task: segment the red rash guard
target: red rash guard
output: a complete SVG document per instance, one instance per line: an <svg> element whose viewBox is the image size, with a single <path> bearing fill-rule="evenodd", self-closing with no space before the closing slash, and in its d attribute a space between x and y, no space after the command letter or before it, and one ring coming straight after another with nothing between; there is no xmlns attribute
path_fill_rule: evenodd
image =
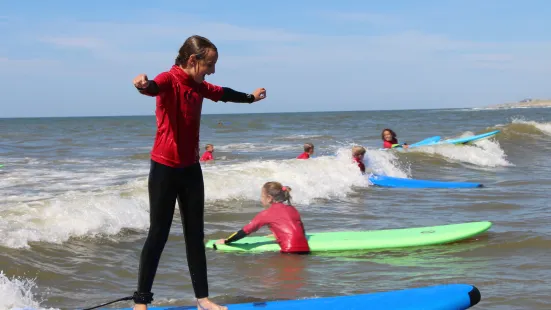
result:
<svg viewBox="0 0 551 310"><path fill-rule="evenodd" d="M204 81L200 83L196 82L178 66L174 65L168 72L163 72L156 76L154 80L159 88L159 92L156 96L156 113L157 131L151 157L154 161L167 166L179 168L189 166L198 162L199 158L199 143L200 121L203 97L216 102L220 100L224 92L223 88ZM143 90L144 95L155 96Z"/></svg>
<svg viewBox="0 0 551 310"><path fill-rule="evenodd" d="M256 231L263 226L268 225L270 230L272 231L276 238L277 243L279 244L283 253L302 252L309 252L310 250L305 234L304 227L299 212L292 206L281 203L273 203L268 209L264 210L257 214L249 224L245 225L242 229L247 235Z"/></svg>
<svg viewBox="0 0 551 310"><path fill-rule="evenodd" d="M358 165L362 173L365 173L365 166L363 162L358 158L357 157L353 157L353 159Z"/></svg>
<svg viewBox="0 0 551 310"><path fill-rule="evenodd" d="M206 151L202 156L200 160L201 161L205 161L214 160L214 158L212 154L212 152Z"/></svg>
<svg viewBox="0 0 551 310"><path fill-rule="evenodd" d="M396 139L392 139L394 140L388 141L384 140L383 147L384 148L392 148L393 143L394 144L398 144L398 141Z"/></svg>
<svg viewBox="0 0 551 310"><path fill-rule="evenodd" d="M310 157L309 153L305 152L301 154L296 158L299 159L309 159Z"/></svg>

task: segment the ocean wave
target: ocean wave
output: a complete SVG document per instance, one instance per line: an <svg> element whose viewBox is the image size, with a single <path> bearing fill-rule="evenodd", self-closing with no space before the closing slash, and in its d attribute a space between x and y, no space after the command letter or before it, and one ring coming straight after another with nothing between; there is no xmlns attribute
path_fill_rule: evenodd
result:
<svg viewBox="0 0 551 310"><path fill-rule="evenodd" d="M444 144L414 148L406 151L409 152L417 152L440 156L450 162L460 162L467 163L478 166L487 167L514 166L515 165L507 160L507 156L505 152L501 147L497 139L483 139L472 143L471 145L456 145ZM475 135L474 133L466 131L458 138Z"/></svg>
<svg viewBox="0 0 551 310"><path fill-rule="evenodd" d="M21 277L16 277L8 278L0 269L0 309L23 310L23 309L44 310L56 310L53 308L42 308L40 305L42 301L39 297L34 294L33 291L37 286L35 279L29 279Z"/></svg>
<svg viewBox="0 0 551 310"><path fill-rule="evenodd" d="M35 192L29 192L24 199L15 194L8 198L8 204L0 210L0 231L7 232L0 241L0 245L11 248L27 248L31 242L63 243L72 237L90 237L119 234L123 229L146 230L149 223L146 173L129 178L127 168L111 168L97 174L89 173L86 181L95 183L93 190L83 179L74 180L80 173L63 172L64 180L53 178L48 180L42 179L43 186ZM306 160L291 159L285 160L259 160L223 165L205 165L203 169L205 184L206 204L214 204L218 201L240 200L259 201L261 187L267 181L278 181L293 188L293 203L305 207L317 199L345 199L357 188L370 186L366 176L361 174L356 164L351 161L351 148L340 148L336 156L321 156ZM368 151L366 162L375 172L392 176L407 177L407 173L394 154ZM129 180L121 184L113 183L108 186L99 186L107 179L120 177L119 173ZM24 182L31 182L29 178L24 178L17 181L12 179L10 182L25 186ZM53 191L58 186L59 192Z"/></svg>

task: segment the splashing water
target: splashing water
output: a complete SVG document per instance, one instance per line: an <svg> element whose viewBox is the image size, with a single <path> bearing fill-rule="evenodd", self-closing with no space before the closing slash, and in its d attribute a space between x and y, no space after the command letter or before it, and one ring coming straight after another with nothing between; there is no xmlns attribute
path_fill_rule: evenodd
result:
<svg viewBox="0 0 551 310"><path fill-rule="evenodd" d="M32 291L37 287L34 279L29 279L17 277L14 277L10 279L4 275L3 271L0 271L0 309L23 310L23 309L44 310L56 310L53 308L44 308L40 307L41 301L36 301L37 298Z"/></svg>
<svg viewBox="0 0 551 310"><path fill-rule="evenodd" d="M451 162L457 161L485 167L515 166L506 159L507 156L497 140L491 139L485 139L474 142L470 145L449 145L445 144L421 147L410 150L435 155L439 155ZM466 137L474 135L472 132L465 132L459 137Z"/></svg>

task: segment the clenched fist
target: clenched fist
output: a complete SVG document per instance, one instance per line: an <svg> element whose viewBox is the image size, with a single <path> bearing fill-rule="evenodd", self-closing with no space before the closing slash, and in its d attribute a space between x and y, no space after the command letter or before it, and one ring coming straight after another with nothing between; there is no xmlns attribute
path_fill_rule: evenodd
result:
<svg viewBox="0 0 551 310"><path fill-rule="evenodd" d="M133 83L136 88L141 89L145 89L149 85L149 81L147 75L145 74L141 74L134 78Z"/></svg>
<svg viewBox="0 0 551 310"><path fill-rule="evenodd" d="M257 88L253 93L253 94L255 98L254 102L261 100L266 98L266 92L265 88Z"/></svg>

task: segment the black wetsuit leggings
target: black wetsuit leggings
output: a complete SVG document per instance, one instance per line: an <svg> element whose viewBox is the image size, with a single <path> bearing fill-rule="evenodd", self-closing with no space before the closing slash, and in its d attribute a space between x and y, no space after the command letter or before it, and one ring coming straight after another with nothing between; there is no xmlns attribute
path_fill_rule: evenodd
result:
<svg viewBox="0 0 551 310"><path fill-rule="evenodd" d="M183 168L174 168L151 161L151 165L148 183L150 206L150 226L148 235L141 254L138 281L138 293L150 293L161 255L168 237L174 213L176 198L179 205L184 234L188 265L196 298L208 297L207 268L204 241L204 187L202 171L199 163Z"/></svg>

